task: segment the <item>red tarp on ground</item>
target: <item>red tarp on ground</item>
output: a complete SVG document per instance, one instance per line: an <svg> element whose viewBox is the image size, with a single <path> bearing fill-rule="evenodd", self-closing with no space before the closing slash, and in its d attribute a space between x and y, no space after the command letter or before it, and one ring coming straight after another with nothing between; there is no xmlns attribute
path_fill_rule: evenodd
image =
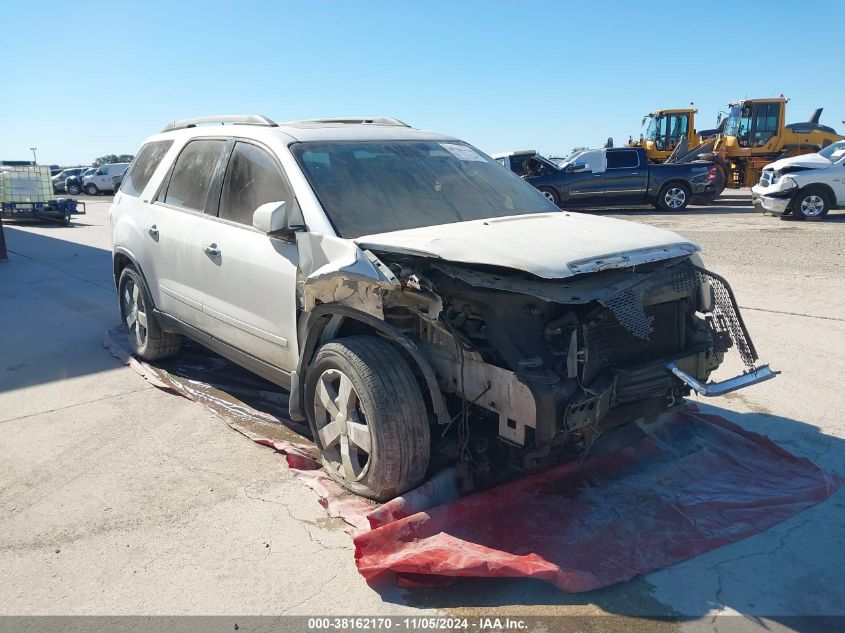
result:
<svg viewBox="0 0 845 633"><path fill-rule="evenodd" d="M227 393L225 398L208 397L217 412L226 416L227 406L234 406L230 424L253 439L287 454L289 464L299 478L317 492L330 515L345 519L354 535L356 565L364 577L371 579L390 572L397 572L400 584L411 586L442 584L458 577L527 577L545 579L567 593L592 590L647 573L763 531L827 498L841 483L808 460L794 456L759 434L748 432L721 417L688 410L675 415L631 445L612 454L571 462L459 499L452 471L444 471L415 491L378 507L341 489L320 470L311 447L293 442L267 440L239 424L252 409ZM181 389L179 377L127 358L120 358L157 385L197 400L196 376ZM107 337L103 343L117 356L121 356L113 338ZM258 420L268 417L266 413L254 411Z"/></svg>

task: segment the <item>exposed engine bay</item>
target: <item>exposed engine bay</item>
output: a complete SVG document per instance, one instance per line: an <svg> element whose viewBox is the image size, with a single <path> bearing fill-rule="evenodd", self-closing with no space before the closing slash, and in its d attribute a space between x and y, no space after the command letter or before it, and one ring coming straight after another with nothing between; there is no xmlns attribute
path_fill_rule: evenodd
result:
<svg viewBox="0 0 845 633"><path fill-rule="evenodd" d="M677 405L695 388L702 395L716 395L773 377L767 366L755 369L756 353L727 281L703 268L696 252L634 253L569 263L570 277L544 278L523 270L485 264L459 263L409 252L395 252L372 248L349 253L344 268L324 268L302 280L302 309L306 313L339 304L372 315L375 321L387 324L415 353L421 391L428 389L432 423L432 457L473 462L475 468L498 470L503 464L522 470L533 470L586 453L599 436L623 424L656 416ZM740 356L748 371L726 383L707 382L732 347ZM353 332L345 316L333 316L321 335L321 343ZM709 386L725 386L707 394Z"/></svg>
<svg viewBox="0 0 845 633"><path fill-rule="evenodd" d="M721 363L727 350L735 345L750 368L756 355L727 284L686 258L660 261L630 269L581 274L566 280L544 280L513 270L487 270L409 256L379 253L378 257L393 272L402 290L383 295L384 319L414 341L433 365L442 392L452 395L450 411L458 409L450 424L485 425L496 430L499 452L512 465L525 469L537 469L566 455L582 453L602 433L624 423L663 412L690 393L690 387L665 369L670 361L703 383Z"/></svg>

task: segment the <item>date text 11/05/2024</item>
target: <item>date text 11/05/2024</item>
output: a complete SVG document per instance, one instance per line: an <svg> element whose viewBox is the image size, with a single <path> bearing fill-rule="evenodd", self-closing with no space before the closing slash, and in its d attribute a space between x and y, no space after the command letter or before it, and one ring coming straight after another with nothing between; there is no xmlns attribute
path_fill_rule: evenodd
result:
<svg viewBox="0 0 845 633"><path fill-rule="evenodd" d="M388 630L407 631L425 630L430 631L455 630L466 630L483 631L526 630L528 626L525 620L515 618L485 617L474 619L457 617L322 617L308 618L307 631Z"/></svg>

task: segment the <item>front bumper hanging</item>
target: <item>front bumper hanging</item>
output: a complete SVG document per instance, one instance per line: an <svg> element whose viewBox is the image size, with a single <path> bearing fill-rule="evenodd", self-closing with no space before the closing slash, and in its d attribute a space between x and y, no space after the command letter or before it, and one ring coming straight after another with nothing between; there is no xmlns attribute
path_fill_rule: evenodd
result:
<svg viewBox="0 0 845 633"><path fill-rule="evenodd" d="M773 378L781 372L771 370L767 364L750 370L732 378L717 382L703 383L681 369L671 361L665 366L669 371L686 384L701 395L707 397L717 397Z"/></svg>

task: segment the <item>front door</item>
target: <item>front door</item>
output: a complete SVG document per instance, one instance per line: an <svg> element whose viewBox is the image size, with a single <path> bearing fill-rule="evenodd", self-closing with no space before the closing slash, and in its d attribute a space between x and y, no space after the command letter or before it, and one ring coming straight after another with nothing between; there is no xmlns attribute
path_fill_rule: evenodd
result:
<svg viewBox="0 0 845 633"><path fill-rule="evenodd" d="M604 205L604 187L605 163L603 150L584 151L563 168L564 190L565 194L561 201L561 206L588 207L592 205L599 206Z"/></svg>
<svg viewBox="0 0 845 633"><path fill-rule="evenodd" d="M200 237L204 250L201 255L199 284L209 333L231 345L257 358L288 371L296 367L298 352L296 333L296 285L298 256L296 244L266 235L252 226L253 212L261 205L270 202L285 201L289 208L295 208L296 202L278 161L265 149L251 142L237 141L232 149L224 175L217 219L207 222Z"/></svg>
<svg viewBox="0 0 845 633"><path fill-rule="evenodd" d="M640 204L645 203L648 172L648 165L640 165L640 154L636 149L608 149L606 153L607 168L603 179L605 204L609 205Z"/></svg>

